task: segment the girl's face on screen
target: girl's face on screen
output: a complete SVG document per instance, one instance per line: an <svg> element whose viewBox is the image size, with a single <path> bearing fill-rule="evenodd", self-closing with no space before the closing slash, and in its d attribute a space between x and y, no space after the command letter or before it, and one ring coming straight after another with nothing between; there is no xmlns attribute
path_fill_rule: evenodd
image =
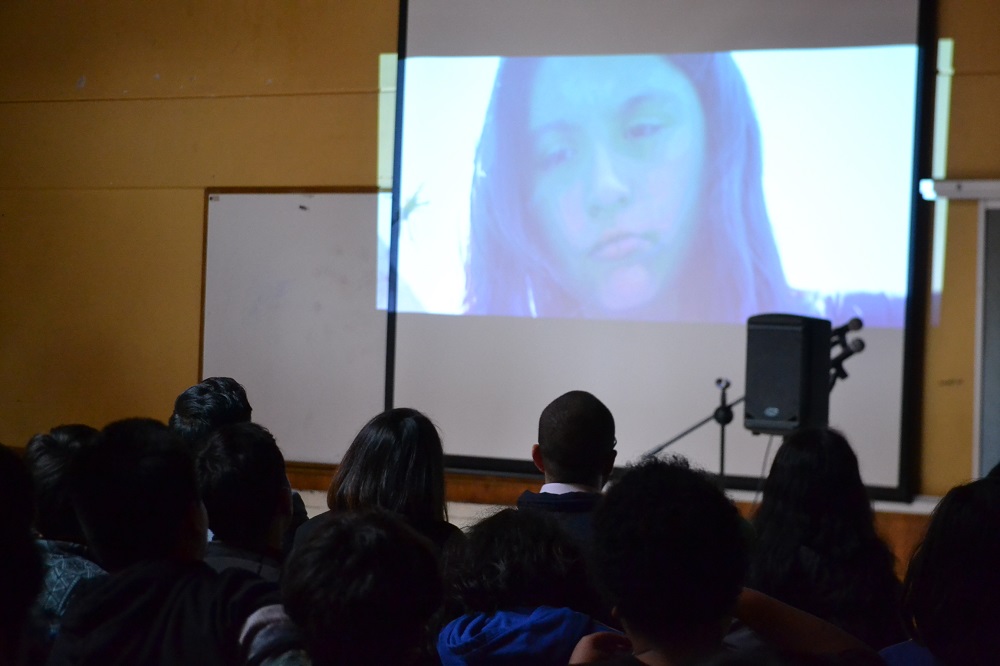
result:
<svg viewBox="0 0 1000 666"><path fill-rule="evenodd" d="M539 67L530 98L529 114L531 155L528 209L544 246L564 285L590 314L623 314L672 300L664 292L675 284L679 266L694 237L706 146L705 117L696 90L684 74L662 57L651 55L630 56L569 57L547 58Z"/></svg>

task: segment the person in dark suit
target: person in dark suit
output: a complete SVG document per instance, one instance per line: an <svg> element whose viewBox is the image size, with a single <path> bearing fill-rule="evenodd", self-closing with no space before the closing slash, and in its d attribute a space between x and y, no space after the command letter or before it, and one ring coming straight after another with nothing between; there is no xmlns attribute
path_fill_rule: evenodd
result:
<svg viewBox="0 0 1000 666"><path fill-rule="evenodd" d="M616 456L615 422L610 410L595 396L585 391L575 390L559 396L544 408L539 420L538 441L532 448L532 458L535 465L545 476L545 482L538 493L526 491L516 500L519 510L543 511L555 517L586 551L590 548L592 529L591 514L601 498L601 490L611 477Z"/></svg>

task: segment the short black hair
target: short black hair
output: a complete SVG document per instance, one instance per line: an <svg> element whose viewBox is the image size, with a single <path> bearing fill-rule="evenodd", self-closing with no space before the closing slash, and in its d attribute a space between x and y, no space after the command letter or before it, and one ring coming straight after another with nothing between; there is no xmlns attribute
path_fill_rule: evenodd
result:
<svg viewBox="0 0 1000 666"><path fill-rule="evenodd" d="M665 461L650 458L630 468L611 488L595 512L594 556L597 576L606 589L610 602L617 607L625 622L649 636L667 639L686 636L691 630L718 622L734 609L748 566L747 546L739 512L718 487L703 474L692 470L682 458Z"/></svg>
<svg viewBox="0 0 1000 666"><path fill-rule="evenodd" d="M73 464L71 483L71 495L85 535L100 563L108 570L117 570L142 560L168 557L178 543L181 527L193 503L199 502L193 455L168 427L155 419L134 418L111 423L100 432L93 446L82 449Z"/></svg>
<svg viewBox="0 0 1000 666"><path fill-rule="evenodd" d="M586 483L606 468L609 455L616 445L614 418L609 409L593 395L585 391L575 390L561 395L544 408L539 419L538 432L538 442L547 473L552 478L564 483Z"/></svg>
<svg viewBox="0 0 1000 666"><path fill-rule="evenodd" d="M13 655L4 653L4 649L16 650L25 633L24 624L28 618L31 607L42 588L43 568L41 557L30 528L33 510L32 484L30 475L23 462L12 450L0 444L0 560L3 564L0 568L0 662Z"/></svg>
<svg viewBox="0 0 1000 666"><path fill-rule="evenodd" d="M903 584L903 615L912 636L944 663L968 666L983 666L996 663L1000 642L996 631L1000 621L1000 568L997 564L1000 557L1000 480L989 477L953 488L945 495L934 510L924 539L912 557Z"/></svg>
<svg viewBox="0 0 1000 666"><path fill-rule="evenodd" d="M25 460L32 475L34 483L36 506L35 527L45 539L84 543L84 537L71 501L68 476L73 460L82 448L92 445L98 433L96 429L86 425L74 424L55 427L48 433L35 434L28 442L25 453Z"/></svg>
<svg viewBox="0 0 1000 666"><path fill-rule="evenodd" d="M170 428L195 450L201 446L213 430L224 425L251 421L252 410L244 387L234 379L229 377L210 377L187 389L177 397L169 423Z"/></svg>
<svg viewBox="0 0 1000 666"><path fill-rule="evenodd" d="M590 586L585 558L578 545L552 517L542 512L506 508L478 522L466 531L466 539L456 539L449 543L443 553L446 584L449 595L448 613L452 617L468 613L489 613L520 608L567 607L588 614L596 613L596 596Z"/></svg>
<svg viewBox="0 0 1000 666"><path fill-rule="evenodd" d="M287 614L302 631L307 649L315 666L403 664L425 642L425 625L442 604L443 590L439 565L431 544L396 516L380 510L324 514L307 540L292 552L282 580L282 601Z"/></svg>
<svg viewBox="0 0 1000 666"><path fill-rule="evenodd" d="M444 520L446 515L443 448L437 429L427 416L412 408L395 408L375 416L359 432L343 457L328 491L327 502L331 510L353 510L378 507L401 514L415 526Z"/></svg>
<svg viewBox="0 0 1000 666"><path fill-rule="evenodd" d="M200 493L209 517L209 525L216 539L246 545L259 544L264 541L282 495L289 494L289 484L286 476L284 459L272 434L264 427L254 423L239 423L221 427L213 432L197 456L196 465Z"/></svg>

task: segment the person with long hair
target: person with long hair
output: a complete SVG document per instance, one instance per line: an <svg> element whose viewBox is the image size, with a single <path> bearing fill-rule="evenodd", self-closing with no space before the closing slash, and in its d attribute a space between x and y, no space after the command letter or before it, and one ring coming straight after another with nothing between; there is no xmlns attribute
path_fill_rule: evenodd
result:
<svg viewBox="0 0 1000 666"><path fill-rule="evenodd" d="M377 508L393 512L403 517L406 522L440 548L450 539L461 534L459 529L447 521L445 494L443 448L437 429L428 417L415 409L395 408L374 416L357 434L338 467L328 491L327 505L331 512L352 511ZM316 523L314 518L299 528L295 538L296 545L307 539Z"/></svg>
<svg viewBox="0 0 1000 666"><path fill-rule="evenodd" d="M763 490L763 500L752 521L757 535L748 578L748 586L835 624L877 650L902 640L904 634L899 612L901 587L894 571L894 556L876 532L870 502L860 476L857 458L845 437L835 429L807 429L786 437L778 451Z"/></svg>
<svg viewBox="0 0 1000 666"><path fill-rule="evenodd" d="M466 271L466 312L537 317L587 317L736 323L759 312L788 310L793 305L763 198L760 132L743 77L729 53L694 54L502 59L497 74L475 158L472 184L470 238Z"/></svg>
<svg viewBox="0 0 1000 666"><path fill-rule="evenodd" d="M943 497L934 511L924 539L911 559L903 585L903 618L912 640L883 650L882 657L891 666L984 666L996 663L1000 652L1000 606L997 601L1000 591L1000 539L996 528L1000 521L1000 479L991 473L989 477L953 488Z"/></svg>

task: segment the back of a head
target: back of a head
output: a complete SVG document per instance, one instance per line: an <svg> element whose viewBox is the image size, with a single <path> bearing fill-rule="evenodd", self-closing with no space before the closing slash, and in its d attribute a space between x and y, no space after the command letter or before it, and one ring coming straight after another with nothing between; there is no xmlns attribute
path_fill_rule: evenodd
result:
<svg viewBox="0 0 1000 666"><path fill-rule="evenodd" d="M874 518L867 492L860 475L857 457L843 435L834 429L806 429L787 437L779 449L764 485L762 502L753 519L758 538L758 557L754 558L764 568L776 571L792 557L788 555L804 545L820 553L846 561L861 553L885 550L874 528ZM785 569L774 575L785 577ZM888 551L878 556L884 559Z"/></svg>
<svg viewBox="0 0 1000 666"><path fill-rule="evenodd" d="M493 613L499 610L511 610L544 606L570 608L585 613L592 613L595 609L584 557L579 548L554 519L542 512L517 510L508 508L484 519L467 530L465 539L452 542L444 553L446 582L454 602L449 614L472 613Z"/></svg>
<svg viewBox="0 0 1000 666"><path fill-rule="evenodd" d="M628 625L650 637L671 640L719 622L734 609L747 569L747 548L737 510L716 485L702 474L691 470L684 460L665 461L650 459L631 467L610 489L595 514L595 563L598 577L623 619Z"/></svg>
<svg viewBox="0 0 1000 666"><path fill-rule="evenodd" d="M912 558L904 582L903 612L910 633L948 666L981 666L995 663L1000 650L1000 601L1000 525L1000 480L988 478L952 488L935 508L924 540Z"/></svg>
<svg viewBox="0 0 1000 666"><path fill-rule="evenodd" d="M899 582L895 572L895 557L878 535L869 498L860 475L857 457L845 437L834 429L807 429L784 438L764 486L763 499L753 519L756 537L747 585L833 623L877 649L902 639L898 618Z"/></svg>
<svg viewBox="0 0 1000 666"><path fill-rule="evenodd" d="M553 400L543 411L539 419L538 442L548 477L564 483L589 483L595 475L603 473L616 443L614 419L609 409L593 395L584 391L570 391Z"/></svg>
<svg viewBox="0 0 1000 666"><path fill-rule="evenodd" d="M285 462L274 438L266 428L254 423L239 423L224 426L214 431L198 454L196 463L200 493L209 517L209 525L216 539L255 548L264 547L272 521L290 491L285 469Z"/></svg>
<svg viewBox="0 0 1000 666"><path fill-rule="evenodd" d="M354 510L368 508L380 508L398 513L417 524L445 520L444 473L444 456L441 441L435 425L419 411L407 408L396 408L382 413L370 420L357 435L342 460L328 492L328 505L331 510L341 509Z"/></svg>
<svg viewBox="0 0 1000 666"><path fill-rule="evenodd" d="M213 430L224 425L251 421L252 410L244 387L231 377L210 377L184 391L175 401L174 410L169 420L169 427L195 450L200 447Z"/></svg>
<svg viewBox="0 0 1000 666"><path fill-rule="evenodd" d="M847 440L839 431L829 428L804 429L786 437L779 448L764 486L761 513L767 513L770 509L798 511L815 518L826 515L839 516L847 512L852 519L862 518L869 523L871 519L870 505L860 473L857 457Z"/></svg>
<svg viewBox="0 0 1000 666"><path fill-rule="evenodd" d="M69 473L75 458L82 449L93 444L98 432L95 428L84 425L65 425L54 428L48 433L41 433L32 437L26 448L25 459L34 481L36 508L36 530L46 539L83 543L84 539L69 495Z"/></svg>
<svg viewBox="0 0 1000 666"><path fill-rule="evenodd" d="M30 529L33 507L31 478L23 463L14 452L0 444L0 564L0 658L0 662L15 663L21 639L25 635L24 624L28 618L30 609L42 586L43 568L41 558Z"/></svg>
<svg viewBox="0 0 1000 666"><path fill-rule="evenodd" d="M430 544L396 516L379 510L324 515L307 541L293 551L282 581L282 600L287 614L301 629L313 663L319 666L346 664L358 665L407 664L425 641L425 625L442 602L442 585L438 562Z"/></svg>
<svg viewBox="0 0 1000 666"><path fill-rule="evenodd" d="M71 474L71 495L84 532L98 559L107 570L118 570L142 560L170 557L177 549L183 523L199 500L193 458L186 446L163 424L155 420L135 418L111 423L101 431L93 445L81 451L74 462Z"/></svg>

